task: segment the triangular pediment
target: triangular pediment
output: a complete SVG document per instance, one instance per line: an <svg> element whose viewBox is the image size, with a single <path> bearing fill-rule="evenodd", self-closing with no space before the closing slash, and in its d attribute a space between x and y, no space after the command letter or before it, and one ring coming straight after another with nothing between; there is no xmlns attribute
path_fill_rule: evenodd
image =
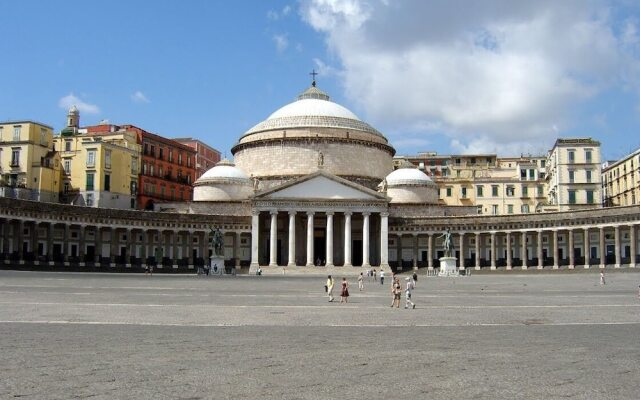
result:
<svg viewBox="0 0 640 400"><path fill-rule="evenodd" d="M367 188L337 176L321 171L297 179L256 195L255 199L290 199L313 200L386 200L385 196Z"/></svg>

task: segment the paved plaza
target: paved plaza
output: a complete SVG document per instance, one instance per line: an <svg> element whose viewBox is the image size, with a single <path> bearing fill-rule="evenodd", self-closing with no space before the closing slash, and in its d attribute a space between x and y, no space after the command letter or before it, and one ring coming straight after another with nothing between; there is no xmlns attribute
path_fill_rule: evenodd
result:
<svg viewBox="0 0 640 400"><path fill-rule="evenodd" d="M518 275L475 275L470 277L442 278L420 276L415 294L416 310L391 309L389 284L367 282L362 293L352 277L349 304L327 303L322 276L264 276L210 277L158 275L55 273L0 271L0 398L196 398L330 399L345 398L480 399L637 399L640 392L640 301L637 296L640 274L629 272L607 273L607 285L601 286L597 273Z"/></svg>

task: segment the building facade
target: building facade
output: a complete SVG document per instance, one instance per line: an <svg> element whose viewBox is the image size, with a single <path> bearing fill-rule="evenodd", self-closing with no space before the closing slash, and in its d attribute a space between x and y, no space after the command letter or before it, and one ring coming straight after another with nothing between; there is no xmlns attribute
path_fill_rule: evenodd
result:
<svg viewBox="0 0 640 400"><path fill-rule="evenodd" d="M547 158L547 196L549 205L560 211L566 211L602 207L601 161L600 143L589 138L573 138L571 139L557 139Z"/></svg>
<svg viewBox="0 0 640 400"><path fill-rule="evenodd" d="M212 168L221 160L221 156L220 152L198 139L188 137L190 138L174 138L173 140L184 145L191 147L196 151L195 165L196 171L195 179L199 178L207 171Z"/></svg>
<svg viewBox="0 0 640 400"><path fill-rule="evenodd" d="M86 207L55 204L43 205L25 200L0 199L0 257L5 265L33 264L86 269L142 270L141 265L152 262L164 271L191 271L209 260L211 231L215 226L224 232L224 263L253 273L259 268L272 272L290 268L337 273L357 273L367 268L402 270L416 268L437 269L443 253L443 232L448 229L453 237L458 269L560 269L635 266L638 260L638 226L640 222L640 206L634 206L506 215L477 214L477 205L442 204L437 182L414 165L402 163L394 170L394 150L385 137L345 108L330 101L329 96L317 88L314 83L295 100L279 109L241 136L232 150L235 163L224 159L195 181L194 202L164 202L154 205L155 212L94 209ZM494 161L493 169L510 171L497 190L513 188L515 198L523 184L537 185L541 178L540 159ZM165 149L160 157L158 141L148 140L145 153L156 162L168 156ZM462 157L458 167L450 170L457 179L465 179Z"/></svg>
<svg viewBox="0 0 640 400"><path fill-rule="evenodd" d="M602 187L604 199L602 204L606 207L634 205L640 201L640 148L619 160L605 166L602 171Z"/></svg>
<svg viewBox="0 0 640 400"><path fill-rule="evenodd" d="M53 127L32 121L10 121L0 123L0 196L17 198L48 202L55 202L59 201L60 183L60 159L58 154L54 152L53 137Z"/></svg>

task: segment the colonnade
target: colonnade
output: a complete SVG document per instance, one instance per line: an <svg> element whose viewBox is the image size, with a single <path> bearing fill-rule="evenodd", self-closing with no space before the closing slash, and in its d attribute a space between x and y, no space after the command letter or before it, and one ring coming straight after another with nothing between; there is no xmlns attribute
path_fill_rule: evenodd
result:
<svg viewBox="0 0 640 400"><path fill-rule="evenodd" d="M372 236L379 236L378 244L380 257L378 265L388 266L388 213L366 211L288 210L281 211L273 209L265 211L269 216L269 229L268 266L277 266L278 234L278 216L285 214L288 220L286 232L282 236L287 236L287 260L282 266L294 267L298 265L305 266L313 266L317 264L316 256L319 252L315 247L316 219L317 215L323 215L326 225L321 227L324 233L322 237L325 244L324 253L325 257L322 261L322 265L329 267L335 266L337 257L341 258L340 265L348 267L353 266L354 240L353 218L358 215L362 220L361 239L362 261L360 265L364 267L371 266L371 215L379 215L379 231ZM260 210L255 210L252 215L252 231L251 266L256 267L260 264ZM343 229L339 238L343 239L340 244L336 242L335 219L336 215L340 216ZM298 238L296 233L299 221L298 215L304 220L305 234L304 238ZM299 247L299 240L303 243L305 258L303 263L295 262L298 258L296 252Z"/></svg>
<svg viewBox="0 0 640 400"><path fill-rule="evenodd" d="M454 248L460 269L470 268L479 269L486 267L493 269L504 267L508 270L515 268L526 269L532 267L542 270L545 266L555 269L565 266L570 269L578 267L588 268L595 266L602 268L609 264L618 269L623 263L632 268L636 266L638 256L637 223L629 223L560 228L475 231L465 231L451 232L454 238ZM400 269L408 268L407 263L413 268L422 267L433 269L442 255L440 232L390 232L390 238L395 238L393 250L395 255L390 263ZM406 257L406 244L408 240L412 251L410 257Z"/></svg>

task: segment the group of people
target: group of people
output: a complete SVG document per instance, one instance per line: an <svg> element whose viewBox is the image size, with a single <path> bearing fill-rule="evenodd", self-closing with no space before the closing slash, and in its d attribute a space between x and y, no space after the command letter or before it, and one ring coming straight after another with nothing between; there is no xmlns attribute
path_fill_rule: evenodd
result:
<svg viewBox="0 0 640 400"><path fill-rule="evenodd" d="M405 294L405 309L411 308L415 309L416 305L412 300L412 293L416 286L418 277L415 271L411 277L406 277L404 288L400 281L400 278L394 273L391 280L391 286L392 302L390 307L394 307L399 308L403 290ZM349 295L349 283L344 276L341 283L340 294L341 299L339 303L347 303ZM333 293L335 284L331 275L328 275L327 281L325 287L329 302L334 302L334 297ZM364 290L364 273L360 273L357 279L360 292ZM381 285L384 285L384 271L380 270L380 281ZM371 277L371 271L367 271L367 276ZM373 270L373 276L375 277L375 270Z"/></svg>

